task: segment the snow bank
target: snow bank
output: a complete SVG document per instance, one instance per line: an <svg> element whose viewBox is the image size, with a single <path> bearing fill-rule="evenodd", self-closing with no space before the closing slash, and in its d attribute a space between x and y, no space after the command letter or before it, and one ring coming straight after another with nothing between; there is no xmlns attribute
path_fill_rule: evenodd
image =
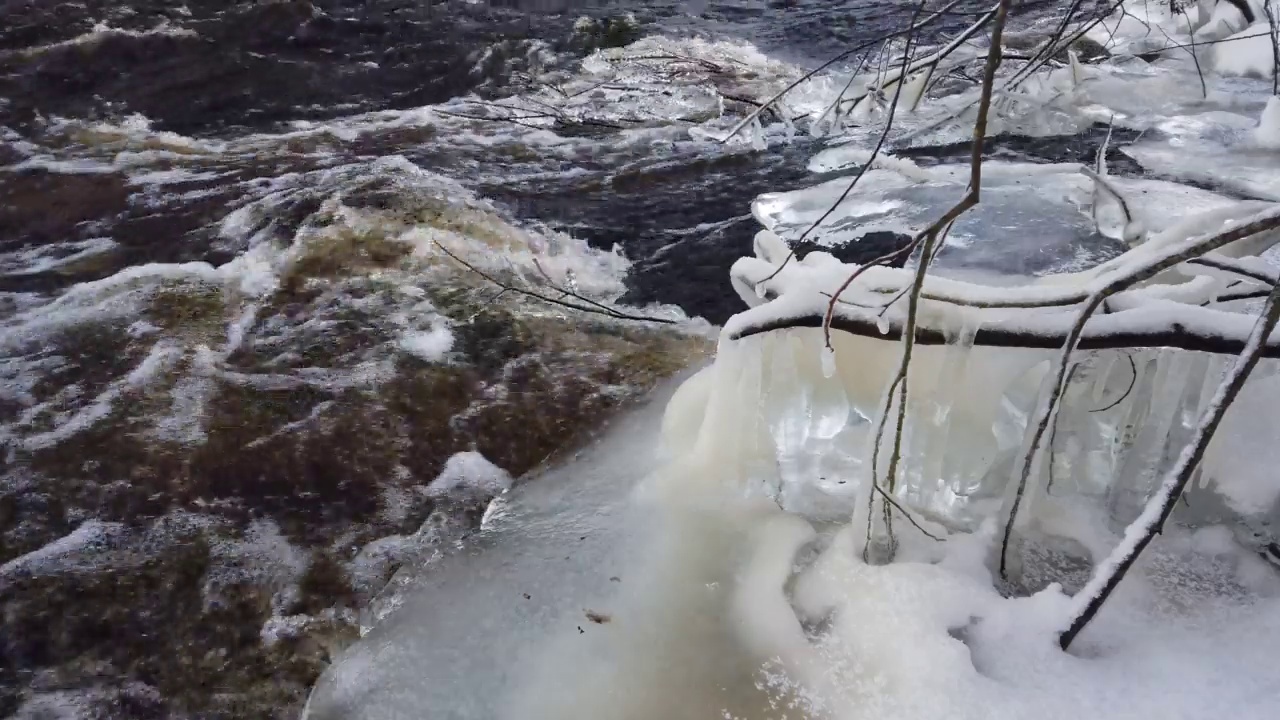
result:
<svg viewBox="0 0 1280 720"><path fill-rule="evenodd" d="M1027 597L1005 598L994 589L984 563L994 536L985 529L932 542L899 520L900 561L884 566L870 566L861 559L862 530L858 522L830 531L772 506L776 454L767 414L778 355L788 343L756 338L723 345L716 365L689 382L669 404L665 431L696 434L664 439L674 456L641 491L660 510L651 544L636 568L621 573L630 583L609 604L610 622L584 638L571 631L539 654L503 718L776 718L779 710L804 718L1128 718L1130 714L1195 719L1224 706L1240 718L1269 718L1278 687L1264 669L1271 645L1280 638L1280 580L1258 567L1262 561L1218 531L1211 539L1172 529L1069 655L1056 648L1070 599L1055 585ZM1104 530L1090 542L1115 542ZM701 423L685 415L700 407Z"/></svg>
<svg viewBox="0 0 1280 720"><path fill-rule="evenodd" d="M1212 46L1212 66L1215 73L1222 75L1261 78L1269 78L1274 74L1275 59L1269 23L1263 18L1262 22L1256 23L1223 39Z"/></svg>

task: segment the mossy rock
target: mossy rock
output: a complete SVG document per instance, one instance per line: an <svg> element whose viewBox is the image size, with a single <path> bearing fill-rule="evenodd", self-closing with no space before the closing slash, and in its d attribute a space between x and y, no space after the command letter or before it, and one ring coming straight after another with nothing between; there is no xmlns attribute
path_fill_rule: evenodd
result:
<svg viewBox="0 0 1280 720"><path fill-rule="evenodd" d="M572 45L581 53L587 55L601 49L625 47L639 40L644 34L640 24L632 14L596 18L582 17L575 22Z"/></svg>
<svg viewBox="0 0 1280 720"><path fill-rule="evenodd" d="M202 283L186 283L166 282L153 294L146 311L146 318L158 327L171 332L199 332L206 335L221 334L224 329L227 310L223 287Z"/></svg>
<svg viewBox="0 0 1280 720"><path fill-rule="evenodd" d="M412 252L412 246L386 234L373 232L363 233L346 228L331 228L324 231L318 231L306 239L306 249L287 270L286 284L291 282L290 278L330 278L343 277L362 271L393 267Z"/></svg>

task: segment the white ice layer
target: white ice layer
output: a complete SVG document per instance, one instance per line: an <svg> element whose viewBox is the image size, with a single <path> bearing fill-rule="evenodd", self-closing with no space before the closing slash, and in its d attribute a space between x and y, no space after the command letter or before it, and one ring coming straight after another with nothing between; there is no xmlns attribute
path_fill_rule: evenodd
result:
<svg viewBox="0 0 1280 720"><path fill-rule="evenodd" d="M1116 242L1123 232L1107 225L1121 223L1111 202L1094 200L1094 182L1075 164L1039 164L991 161L984 165L982 202L954 224L934 265L938 270L979 270L1008 275L1033 275L1084 269L1119 254L1125 247ZM806 238L828 247L838 247L879 231L913 236L926 228L964 195L969 178L969 166L952 164L923 168L897 158L865 173L856 187L830 214L826 213L849 186L852 175L800 190L760 195L751 208L760 223L786 241L794 241L825 215L827 216ZM1160 180L1112 177L1109 181L1140 214L1136 221L1147 232L1160 232L1195 214L1232 205L1234 201L1216 193ZM841 165L838 147L818 155L813 162L831 170ZM1097 205L1105 223L1101 233L1093 217Z"/></svg>
<svg viewBox="0 0 1280 720"><path fill-rule="evenodd" d="M658 419L649 411L633 418L587 458L514 490L509 512L472 547L420 570L417 592L336 663L317 688L305 718L568 720L736 719L897 720L1165 717L1190 720L1220 711L1249 720L1270 718L1280 686L1266 669L1280 635L1280 583L1273 570L1219 525L1193 532L1172 526L1068 655L1056 647L1070 599L1055 585L1028 597L1005 598L994 589L986 563L993 539L988 529L947 535L939 524L920 521L947 540L936 544L900 522L898 562L878 567L862 562L860 524L809 517L803 506L780 510L772 501L780 477L805 471L784 451L795 441L825 453L855 443L864 423L833 421L860 401L859 363L842 361L832 377L824 375L815 330L777 333L724 343L714 365L685 381L667 403L660 430L664 462L627 498L626 491L652 466ZM1081 504L1046 497L1031 514L1043 534L1063 533L1090 560L1100 559L1116 536L1083 520ZM977 378L987 359L973 354L949 412L940 398L923 401L960 428L978 415L1009 412L970 404L993 396L976 385L1011 365ZM856 461L836 459L825 469L827 482L863 476ZM832 492L813 479L807 501ZM802 385L813 391L792 403L784 399Z"/></svg>

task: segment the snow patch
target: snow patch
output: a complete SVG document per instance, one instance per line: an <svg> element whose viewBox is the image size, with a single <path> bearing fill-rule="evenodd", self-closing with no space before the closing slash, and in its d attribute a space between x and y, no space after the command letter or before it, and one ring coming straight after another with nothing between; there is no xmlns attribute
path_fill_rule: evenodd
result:
<svg viewBox="0 0 1280 720"><path fill-rule="evenodd" d="M453 333L447 325L440 323L428 331L416 331L408 332L401 336L399 343L401 350L425 362L437 363L445 360L448 354L453 349L454 339Z"/></svg>
<svg viewBox="0 0 1280 720"><path fill-rule="evenodd" d="M440 474L430 483L429 490L437 494L447 494L458 491L477 493L488 496L496 496L510 489L513 480L507 472L492 463L480 453L472 451L455 453L449 458Z"/></svg>

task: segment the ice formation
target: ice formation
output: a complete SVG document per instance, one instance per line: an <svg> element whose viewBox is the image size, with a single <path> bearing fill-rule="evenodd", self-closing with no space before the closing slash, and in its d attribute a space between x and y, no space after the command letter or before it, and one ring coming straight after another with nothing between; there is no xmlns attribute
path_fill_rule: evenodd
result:
<svg viewBox="0 0 1280 720"><path fill-rule="evenodd" d="M1124 151L1167 178L1237 178L1213 184L1245 198L1154 179L1117 177L1071 165L989 162L980 205L955 225L920 295L918 335L900 408L891 390L901 364L913 266L856 268L821 250L792 258L790 247L847 189L850 177L758 198L751 210L765 228L730 274L747 308L723 328L716 360L675 388L659 424L650 407L587 457L508 493L502 516L470 553L423 570L417 600L408 602L337 663L312 698L307 719L416 717L587 720L1046 718L1270 718L1280 697L1280 683L1269 669L1280 632L1279 484L1274 479L1272 416L1280 398L1280 332L1223 423L1172 521L1067 654L1058 645L1094 569L1105 564L1174 464L1254 325L1255 300L1277 280L1274 230L1202 248L1214 234L1280 218L1277 160L1268 154L1277 109L1269 87L1233 77L1225 48L1201 85L1186 39L1231 38L1249 24L1233 4L1206 2L1174 15L1165 3L1133 3L1089 34L1113 56L1088 66L1074 58L1018 88L1002 86L992 130L1060 132L1099 121L1153 133ZM916 235L965 192L968 166L922 167L886 153L808 239L834 248L875 230ZM881 108L868 92L843 120L818 113L818 133L835 138L812 169L836 173L869 162L871 136L844 120L868 122ZM1084 304L1135 273L1146 279L1113 295L1084 327L1041 453L1030 453L1036 413L1046 407L1064 344ZM912 78L905 137L950 141L973 95L920 96ZM996 577L1001 535L1026 458L1029 478L1012 537L1008 578ZM819 325L835 297L830 340ZM901 448L893 443L896 411L904 417ZM812 107L828 109L848 82Z"/></svg>
<svg viewBox="0 0 1280 720"><path fill-rule="evenodd" d="M428 487L433 493L470 492L493 496L499 495L510 488L512 479L507 472L496 466L481 454L473 451L455 453L449 458L439 475Z"/></svg>
<svg viewBox="0 0 1280 720"><path fill-rule="evenodd" d="M400 340L400 346L402 350L422 360L429 362L438 362L446 357L453 346L454 338L452 333L446 325L440 324L428 331L420 331L405 333Z"/></svg>

